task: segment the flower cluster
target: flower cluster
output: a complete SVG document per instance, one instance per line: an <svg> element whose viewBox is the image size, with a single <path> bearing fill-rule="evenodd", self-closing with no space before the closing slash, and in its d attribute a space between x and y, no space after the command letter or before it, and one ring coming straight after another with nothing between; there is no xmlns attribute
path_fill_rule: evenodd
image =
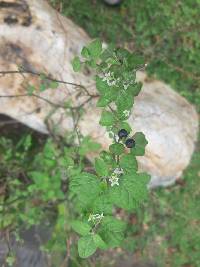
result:
<svg viewBox="0 0 200 267"><path fill-rule="evenodd" d="M135 83L135 82L132 77L131 75L131 79L129 76L124 82L123 80L123 87L125 91L130 85L131 85Z"/></svg>
<svg viewBox="0 0 200 267"><path fill-rule="evenodd" d="M135 83L135 81L132 77L132 74L131 77L127 77L123 78L123 79L119 77L116 79L114 75L114 72L112 72L108 71L103 74L103 79L101 80L108 82L106 83L110 86L119 86L122 82L122 85L125 91L130 85L131 85Z"/></svg>
<svg viewBox="0 0 200 267"><path fill-rule="evenodd" d="M102 212L101 214L90 214L88 219L88 223L90 221L95 222L93 223L100 222L103 218L104 216Z"/></svg>
<svg viewBox="0 0 200 267"><path fill-rule="evenodd" d="M133 83L130 83L124 82L123 85L124 90L125 90Z"/></svg>
<svg viewBox="0 0 200 267"><path fill-rule="evenodd" d="M109 86L113 86L118 84L116 83L118 83L120 79L118 78L117 80L114 76L114 73L110 72L108 72L104 74L103 81L106 81Z"/></svg>
<svg viewBox="0 0 200 267"><path fill-rule="evenodd" d="M120 177L124 172L122 168L116 168L113 172L109 178L109 182L111 183L111 186L118 185L119 187L119 179Z"/></svg>
<svg viewBox="0 0 200 267"><path fill-rule="evenodd" d="M124 110L123 112L124 116L129 117L130 115L130 110Z"/></svg>

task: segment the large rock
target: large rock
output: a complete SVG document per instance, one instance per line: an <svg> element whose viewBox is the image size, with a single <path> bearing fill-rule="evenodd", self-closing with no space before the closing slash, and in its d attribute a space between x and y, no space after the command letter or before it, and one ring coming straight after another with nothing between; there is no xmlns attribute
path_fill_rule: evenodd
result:
<svg viewBox="0 0 200 267"><path fill-rule="evenodd" d="M0 71L17 70L19 65L28 70L35 72L45 72L58 79L86 86L92 95L96 93L93 81L89 73L81 74L74 73L70 63L72 59L90 39L85 32L68 19L63 17L50 7L45 1L39 0L28 1L24 0L7 0L0 3ZM147 147L145 156L138 158L141 169L149 172L152 177L150 185L152 187L161 185L165 186L171 184L179 177L187 166L194 150L198 126L198 116L193 106L162 82L149 79L145 73L139 71L138 78L144 84L141 94L136 98L135 105L130 121L134 131L143 131L149 143ZM44 121L53 107L40 99L33 97L19 97L0 98L0 113L5 114L41 132L49 132ZM95 107L95 99L86 106L86 113L78 126L81 132L86 135L88 134L101 143L104 148L108 147L110 141L103 128L98 125L100 110ZM28 74L21 75L17 74L8 74L0 77L0 95L26 95L27 81L37 86L39 82L38 77ZM39 95L59 104L71 97L75 106L87 99L83 94L77 98L79 88L69 85L60 85L58 90L47 90ZM62 110L58 108L51 118L51 124L56 124L59 132L63 134L72 129L73 121L70 116L66 116Z"/></svg>
<svg viewBox="0 0 200 267"><path fill-rule="evenodd" d="M166 186L172 184L175 180L181 176L183 171L189 163L190 159L195 147L195 142L197 138L198 126L198 116L193 106L168 86L161 81L149 79L144 73L139 73L138 77L143 83L143 89L141 93L137 98L132 117L130 121L134 128L135 131L143 131L149 142L146 149L145 156L138 158L141 166L143 168L152 175L150 186L153 187L161 185Z"/></svg>

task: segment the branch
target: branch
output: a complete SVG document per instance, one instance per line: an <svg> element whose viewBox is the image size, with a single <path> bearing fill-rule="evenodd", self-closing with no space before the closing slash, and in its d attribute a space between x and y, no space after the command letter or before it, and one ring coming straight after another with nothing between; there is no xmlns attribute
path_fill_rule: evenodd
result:
<svg viewBox="0 0 200 267"><path fill-rule="evenodd" d="M0 95L0 98L9 98L26 97L30 97L32 96L44 101L49 104L57 108L61 108L66 109L66 107L64 105L55 103L39 95L34 94L32 93L31 95L29 94L12 95ZM83 103L78 106L73 107L69 107L69 109L71 109L76 110L81 108L90 101L94 98L98 97L98 95L90 95L88 99L83 102Z"/></svg>
<svg viewBox="0 0 200 267"><path fill-rule="evenodd" d="M50 76L45 74L45 79L49 80L50 81L57 82L57 83L70 85L81 88L82 90L86 92L88 96L92 96L86 88L86 87L80 84L78 84L74 83L61 80L55 79ZM25 74L29 74L40 77L43 73L40 73L27 70L14 70L12 71L0 71L0 73L2 76L12 74L21 74L19 75Z"/></svg>

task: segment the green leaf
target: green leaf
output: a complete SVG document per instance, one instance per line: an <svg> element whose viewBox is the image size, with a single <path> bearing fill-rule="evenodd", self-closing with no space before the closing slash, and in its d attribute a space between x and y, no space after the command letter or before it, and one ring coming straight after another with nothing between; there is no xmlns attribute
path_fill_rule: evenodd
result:
<svg viewBox="0 0 200 267"><path fill-rule="evenodd" d="M130 173L125 175L120 178L120 186L117 186L110 188L110 195L111 201L112 201L119 207L129 211L136 209L147 197L148 196L148 192L147 185L150 179L150 175L143 173Z"/></svg>
<svg viewBox="0 0 200 267"><path fill-rule="evenodd" d="M117 56L120 60L127 59L131 56L131 54L127 49L121 48L117 48L116 50L116 54Z"/></svg>
<svg viewBox="0 0 200 267"><path fill-rule="evenodd" d="M107 48L105 49L104 50L102 54L101 53L101 58L104 62L105 61L108 59L113 57L113 53L115 48L115 45L113 44L109 44Z"/></svg>
<svg viewBox="0 0 200 267"><path fill-rule="evenodd" d="M54 89L58 88L59 84L59 83L55 81L51 81L49 85L50 88Z"/></svg>
<svg viewBox="0 0 200 267"><path fill-rule="evenodd" d="M96 76L96 87L99 92L99 93L104 95L105 94L108 89L109 91L109 87L107 83L105 82L107 81L103 81L102 78L101 78L98 76Z"/></svg>
<svg viewBox="0 0 200 267"><path fill-rule="evenodd" d="M106 126L112 126L114 124L115 120L114 114L111 112L107 111L103 111L101 115L101 118L99 123L101 124L99 125Z"/></svg>
<svg viewBox="0 0 200 267"><path fill-rule="evenodd" d="M127 110L127 109L123 111L121 111L118 109L117 108L117 112L116 116L119 122L120 121L128 120L128 118L129 118L131 113L131 109Z"/></svg>
<svg viewBox="0 0 200 267"><path fill-rule="evenodd" d="M75 220L71 222L72 229L77 233L84 236L85 235L89 234L91 229L90 225L84 222L76 220Z"/></svg>
<svg viewBox="0 0 200 267"><path fill-rule="evenodd" d="M133 85L130 85L127 90L128 91L131 96L132 94L132 98L133 97L137 96L140 92L142 88L142 83L140 82L137 83Z"/></svg>
<svg viewBox="0 0 200 267"><path fill-rule="evenodd" d="M87 235L79 239L78 244L78 252L80 257L82 258L86 258L90 256L95 253L96 249L97 249L97 245L94 240L94 236L91 234L89 235Z"/></svg>
<svg viewBox="0 0 200 267"><path fill-rule="evenodd" d="M78 201L77 205L84 207L85 207L90 204L97 198L100 191L100 182L97 176L94 175L89 173L83 172L79 174L72 177L70 183L70 190L71 192L76 194Z"/></svg>
<svg viewBox="0 0 200 267"><path fill-rule="evenodd" d="M90 60L85 63L90 67L93 68L96 68L97 64L96 66L96 61L93 59Z"/></svg>
<svg viewBox="0 0 200 267"><path fill-rule="evenodd" d="M109 170L107 164L101 159L96 158L95 161L95 169L98 175L102 177L107 176L109 172Z"/></svg>
<svg viewBox="0 0 200 267"><path fill-rule="evenodd" d="M122 72L122 68L120 64L112 64L109 69L110 72L114 74L113 75L115 79L121 78Z"/></svg>
<svg viewBox="0 0 200 267"><path fill-rule="evenodd" d="M95 40L89 44L87 48L91 56L91 57L96 58L98 58L100 55L102 51L102 44L100 40L98 39Z"/></svg>
<svg viewBox="0 0 200 267"><path fill-rule="evenodd" d="M104 95L105 96L100 96L96 105L98 107L105 107L112 101Z"/></svg>
<svg viewBox="0 0 200 267"><path fill-rule="evenodd" d="M96 234L93 236L94 240L94 241L97 247L104 250L105 248L106 250L108 246L107 245L102 239L100 236L101 235Z"/></svg>
<svg viewBox="0 0 200 267"><path fill-rule="evenodd" d="M81 55L85 58L89 58L90 56L89 51L87 47L83 47L82 52L81 50Z"/></svg>
<svg viewBox="0 0 200 267"><path fill-rule="evenodd" d="M71 63L72 63L73 70L76 72L80 71L81 67L81 62L78 56L74 57L74 58Z"/></svg>
<svg viewBox="0 0 200 267"><path fill-rule="evenodd" d="M100 156L108 165L112 164L113 160L113 155L109 152L103 150L103 151L100 152Z"/></svg>
<svg viewBox="0 0 200 267"><path fill-rule="evenodd" d="M123 113L123 111L128 110L130 110L132 108L134 101L133 97L126 91L122 91L119 95L116 101L117 108L119 113Z"/></svg>
<svg viewBox="0 0 200 267"><path fill-rule="evenodd" d="M103 213L105 215L112 214L113 210L113 205L109 198L109 196L105 191L105 193L100 195L93 203L92 208L93 212L96 213L100 214Z"/></svg>
<svg viewBox="0 0 200 267"><path fill-rule="evenodd" d="M56 152L54 144L52 141L53 140L48 140L45 144L43 151L44 158L45 157L49 159L53 159L55 162L55 150Z"/></svg>
<svg viewBox="0 0 200 267"><path fill-rule="evenodd" d="M82 156L84 156L88 154L89 153L93 152L97 152L101 147L102 146L98 143L93 141L91 137L89 136L85 136L82 141L79 148L79 154Z"/></svg>
<svg viewBox="0 0 200 267"><path fill-rule="evenodd" d="M126 223L125 223L122 221L114 218L110 216L106 216L102 221L101 225L99 229L99 234L103 240L108 246L112 248L120 246L120 245L124 238L124 232L126 228Z"/></svg>
<svg viewBox="0 0 200 267"><path fill-rule="evenodd" d="M34 86L30 84L28 84L27 89L28 95L32 95L35 90L35 86Z"/></svg>
<svg viewBox="0 0 200 267"><path fill-rule="evenodd" d="M118 126L118 132L120 129L124 129L129 133L132 131L131 126L126 122L120 122Z"/></svg>
<svg viewBox="0 0 200 267"><path fill-rule="evenodd" d="M120 143L116 143L109 146L109 148L110 152L116 155L121 155L124 151L124 145Z"/></svg>
<svg viewBox="0 0 200 267"><path fill-rule="evenodd" d="M30 134L26 135L24 135L16 145L16 149L20 148L21 147L25 148L23 149L27 151L29 148L30 150L30 148L32 144L32 138Z"/></svg>
<svg viewBox="0 0 200 267"><path fill-rule="evenodd" d="M133 138L135 141L135 147L131 149L131 153L132 153L137 156L143 156L145 153L145 147L148 143L148 142L145 137L145 136L142 132L138 132L134 134Z"/></svg>
<svg viewBox="0 0 200 267"><path fill-rule="evenodd" d="M100 107L105 107L110 103L113 101L115 101L118 95L118 88L113 86L106 87L105 85L106 90L99 93L101 94L99 99L97 103L97 106Z"/></svg>
<svg viewBox="0 0 200 267"><path fill-rule="evenodd" d="M123 155L120 159L120 165L123 169L124 171L129 172L136 172L138 168L138 166L136 158L131 154L125 154L127 155Z"/></svg>
<svg viewBox="0 0 200 267"><path fill-rule="evenodd" d="M49 176L45 173L37 171L32 171L30 172L29 173L29 174L36 185L37 184L42 184L41 187L41 189L44 185L46 181L47 183L48 177Z"/></svg>
<svg viewBox="0 0 200 267"><path fill-rule="evenodd" d="M131 69L137 69L137 68L142 66L143 64L144 66L144 61L143 57L133 54L130 54L127 59L128 64L128 68Z"/></svg>
<svg viewBox="0 0 200 267"><path fill-rule="evenodd" d="M6 263L9 264L7 265L11 267L14 266L14 265L16 261L16 257L11 254L11 255L6 257Z"/></svg>
<svg viewBox="0 0 200 267"><path fill-rule="evenodd" d="M46 90L47 88L45 84L41 83L39 87L40 92L42 92Z"/></svg>

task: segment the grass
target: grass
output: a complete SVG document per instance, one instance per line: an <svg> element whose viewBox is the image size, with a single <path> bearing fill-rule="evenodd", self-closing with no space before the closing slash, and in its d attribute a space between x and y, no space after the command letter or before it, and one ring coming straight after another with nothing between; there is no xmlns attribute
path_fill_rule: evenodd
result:
<svg viewBox="0 0 200 267"><path fill-rule="evenodd" d="M200 2L196 0L175 1L171 0L162 1L158 0L124 0L122 5L118 7L108 7L102 1L88 0L67 0L63 1L53 1L54 6L62 13L71 19L87 31L92 38L99 37L108 42L112 42L129 48L133 51L143 56L148 64L147 70L149 74L155 76L171 85L172 87L196 106L197 110L200 110L200 57L199 18ZM189 167L184 173L182 180L174 186L165 189L161 188L151 192L149 201L146 205L146 210L136 216L140 219L140 226L138 231L144 233L138 237L134 230L131 234L134 238L136 245L148 258L152 258L157 262L158 266L189 267L200 267L200 171L199 166L200 160L199 147L197 147Z"/></svg>
<svg viewBox="0 0 200 267"><path fill-rule="evenodd" d="M152 242L158 248L155 256L158 261L160 257L159 266L171 266L175 267L184 266L200 266L200 257L199 253L200 249L200 188L200 172L199 170L200 154L196 152L193 156L190 166L184 173L184 179L174 186L166 189L158 189L151 193L150 200L147 206L146 213L146 219L145 224L147 224L147 230L145 236L147 240L146 247L146 253L150 250Z"/></svg>

